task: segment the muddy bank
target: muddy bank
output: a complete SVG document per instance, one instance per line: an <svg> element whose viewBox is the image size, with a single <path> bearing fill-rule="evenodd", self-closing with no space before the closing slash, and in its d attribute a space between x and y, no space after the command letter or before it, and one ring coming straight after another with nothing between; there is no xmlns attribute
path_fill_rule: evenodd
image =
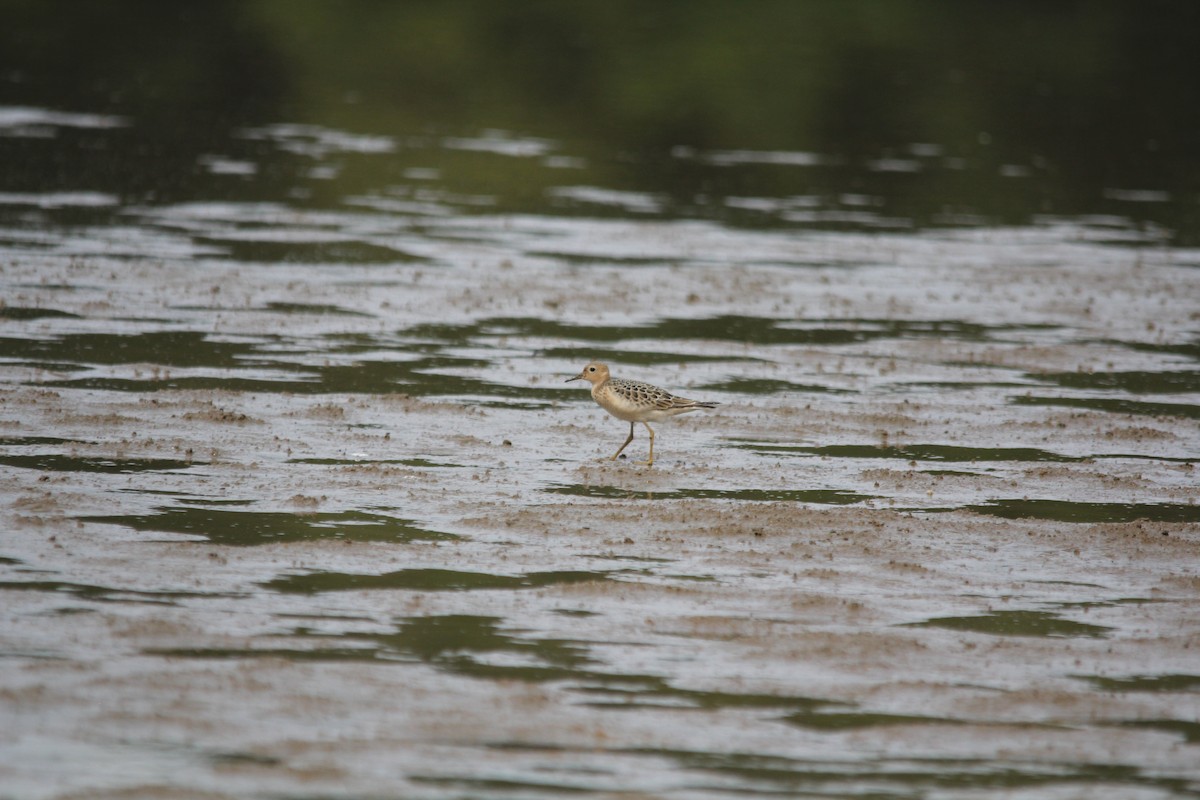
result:
<svg viewBox="0 0 1200 800"><path fill-rule="evenodd" d="M231 261L201 252L200 237L237 238L236 208L195 206L128 213L173 253L103 254L129 239L99 228L79 256L24 250L6 255L0 332L1 662L0 782L13 797L432 797L817 795L1195 797L1200 705L1197 475L1196 258L1193 252L1093 240L1089 227L908 235L784 235L703 225L524 218L407 221L353 210L320 217L366 241L403 236L428 262L364 266ZM565 379L596 357L619 373L722 405L659 425L654 468L606 460L628 432ZM299 212L255 223L297 237L306 218ZM643 256L633 265L597 260L614 242ZM642 432L626 452L644 458Z"/></svg>

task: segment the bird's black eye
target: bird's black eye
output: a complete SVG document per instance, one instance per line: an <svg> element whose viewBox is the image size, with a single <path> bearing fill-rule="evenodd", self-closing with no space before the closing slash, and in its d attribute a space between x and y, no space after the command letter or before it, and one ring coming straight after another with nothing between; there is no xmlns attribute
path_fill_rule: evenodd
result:
<svg viewBox="0 0 1200 800"><path fill-rule="evenodd" d="M593 374L596 370L596 368L594 367L589 367L588 370L589 372L593 372Z"/></svg>

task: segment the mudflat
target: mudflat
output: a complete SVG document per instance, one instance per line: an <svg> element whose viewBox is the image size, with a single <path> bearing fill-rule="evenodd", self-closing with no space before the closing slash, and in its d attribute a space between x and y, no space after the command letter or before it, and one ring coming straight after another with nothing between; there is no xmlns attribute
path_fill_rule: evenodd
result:
<svg viewBox="0 0 1200 800"><path fill-rule="evenodd" d="M194 237L237 239L245 210L195 206L156 211L138 227L170 230L172 257L111 257L127 234L109 228L82 258L24 251L6 260L0 324L0 590L0 782L10 797L740 796L778 795L1191 797L1200 792L1200 540L1197 333L1200 256L1116 231L1066 226L906 235L741 233L703 224L486 219L422 223L423 264L230 263L205 252ZM722 406L658 424L654 467L636 466L648 442L639 434L619 462L606 461L628 432L566 379L595 357L619 374ZM366 211L320 217L343 231L387 224ZM277 236L301 238L311 220L299 212L269 223ZM624 265L597 257L612 242L650 259ZM362 238L409 235L403 225Z"/></svg>

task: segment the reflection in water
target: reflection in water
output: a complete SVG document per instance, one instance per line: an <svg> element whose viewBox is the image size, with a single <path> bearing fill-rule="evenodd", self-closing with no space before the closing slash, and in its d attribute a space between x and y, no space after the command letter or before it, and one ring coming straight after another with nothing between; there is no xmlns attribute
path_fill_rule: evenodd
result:
<svg viewBox="0 0 1200 800"><path fill-rule="evenodd" d="M991 760L948 757L897 758L882 756L870 759L862 769L848 771L844 761L797 759L743 752L722 753L639 750L634 754L648 758L669 757L682 768L734 780L744 793L759 792L765 787L770 791L798 796L860 797L866 784L881 797L909 797L928 791L949 790L956 793L1030 791L1053 792L1057 786L1069 791L1081 786L1144 787L1151 791L1175 792L1178 784L1171 779L1124 765L1016 762L1000 758Z"/></svg>
<svg viewBox="0 0 1200 800"><path fill-rule="evenodd" d="M14 580L12 581L0 581L0 591L18 591L43 592L58 596L70 597L80 601L123 603L142 603L171 605L180 600L196 598L212 598L220 595L212 593L177 591L146 591L123 588L81 584L52 580ZM59 612L79 610L59 608Z"/></svg>
<svg viewBox="0 0 1200 800"><path fill-rule="evenodd" d="M1199 163L1191 133L1200 126L1194 85L1180 77L1198 72L1192 9L1169 5L1149 15L1133 3L1097 3L1080 12L1027 1L1003 10L975 4L947 10L918 3L878 3L865 10L768 1L753 15L730 15L722 2L668 4L653 12L624 2L607 9L465 2L438 9L361 5L350 15L335 3L311 3L301 10L262 0L249 3L214 3L185 17L167 8L148 15L138 2L109 3L103 12L74 13L69 25L46 4L17 5L0 40L9 67L23 70L4 92L25 114L0 115L7 191L58 189L61 175L118 197L176 201L200 197L284 195L322 207L356 195L436 213L448 198L488 198L488 209L502 212L635 214L717 219L736 224L866 228L1029 222L1035 218L1081 216L1164 226L1183 242L1194 236L1195 201L1188 187ZM65 65L85 54L95 80L80 83ZM131 41L173 41L171 48L129 47ZM99 24L121 33L100 42L91 35ZM106 159L93 157L95 143L104 142Z"/></svg>
<svg viewBox="0 0 1200 800"><path fill-rule="evenodd" d="M153 651L158 655L195 658L241 659L270 657L306 661L337 661L352 660L426 663L453 674L482 679L520 680L534 682L565 681L593 708L630 711L642 709L707 710L737 709L790 713L807 719L816 715L830 716L825 708L843 708L847 704L813 698L678 688L659 676L606 671L590 651L588 642L526 636L524 631L513 629L498 617L461 615L433 615L399 619L394 630L384 633L322 633L303 628L263 638L264 644L242 649L194 649ZM288 647L277 646L280 640L290 642Z"/></svg>
<svg viewBox="0 0 1200 800"><path fill-rule="evenodd" d="M202 507L168 507L146 515L84 517L83 521L119 525L142 531L157 531L201 536L212 543L237 546L251 546L285 542L312 540L334 540L401 543L420 541L447 541L460 538L452 534L424 530L413 526L410 522L385 515L357 511L296 513L239 511Z"/></svg>
<svg viewBox="0 0 1200 800"><path fill-rule="evenodd" d="M527 589L565 584L612 580L607 572L575 571L538 572L520 575L502 575L454 570L413 568L380 574L351 574L325 571L279 577L264 583L265 587L279 592L306 594L343 591L402 589L433 591L454 591Z"/></svg>
<svg viewBox="0 0 1200 800"><path fill-rule="evenodd" d="M485 381L456 372L480 370L488 361L460 354L468 347L473 354L506 349L521 341L576 342L572 347L541 347L543 357L576 360L583 354L641 365L724 360L715 356L684 356L652 349L614 349L610 343L658 345L665 341L698 340L741 342L761 348L795 345L832 346L930 337L941 340L1002 341L1021 326L985 326L954 322L855 320L810 320L804 328L780 325L781 320L723 315L697 319L661 319L650 324L625 327L584 325L540 318L491 318L465 324L422 324L381 335L339 333L316 340L267 332L229 342L198 331L150 331L133 334L66 334L50 338L0 338L0 347L12 363L79 377L39 380L43 385L142 392L176 389L220 389L306 393L348 392L494 396L549 401L567 393L561 386L532 387ZM756 395L786 392L838 392L847 390L818 383L739 379L714 383L706 388ZM261 310L302 314L320 319L328 315L367 317L363 312L332 306L273 302ZM133 376L94 375L96 366L139 366ZM186 374L185 370L205 370L203 375Z"/></svg>
<svg viewBox="0 0 1200 800"><path fill-rule="evenodd" d="M581 497L639 500L639 499L669 501L689 498L698 499L733 500L751 502L774 502L781 501L827 505L847 505L872 500L875 496L839 490L739 489L707 489L703 488L652 490L578 484L565 486L552 486L545 489L547 493Z"/></svg>
<svg viewBox="0 0 1200 800"><path fill-rule="evenodd" d="M587 667L592 662L580 644L562 640L526 637L503 628L499 618L462 615L416 617L400 620L394 631L380 634L355 633L321 634L302 628L283 636L270 637L273 642L282 639L297 642L297 647L268 646L237 650L195 649L154 651L158 655L194 658L283 658L300 661L347 661L424 662L453 673L480 678L529 681L580 680L593 678ZM515 657L525 663L488 663L496 655L510 661ZM633 676L622 676L620 680L634 680Z"/></svg>
<svg viewBox="0 0 1200 800"><path fill-rule="evenodd" d="M914 626L936 627L1001 636L1078 637L1104 638L1111 628L1064 619L1051 612L1024 610L996 611L986 615L936 618L917 623L910 623Z"/></svg>
<svg viewBox="0 0 1200 800"><path fill-rule="evenodd" d="M1046 519L1064 522L1126 522L1140 520L1148 520L1164 522L1200 522L1200 505L1165 503L1092 503L1050 499L997 499L984 504L969 506L971 511L1011 519Z"/></svg>
<svg viewBox="0 0 1200 800"><path fill-rule="evenodd" d="M1122 723L1122 727L1153 730L1180 737L1187 744L1200 744L1200 722L1196 722L1174 719L1151 719L1128 721Z"/></svg>
<svg viewBox="0 0 1200 800"><path fill-rule="evenodd" d="M1089 681L1101 690L1115 692L1186 692L1200 689L1200 675L1192 674L1170 674L1166 675L1146 675L1123 678L1099 676L1079 676Z"/></svg>
<svg viewBox="0 0 1200 800"><path fill-rule="evenodd" d="M739 443L735 446L770 455L789 454L835 458L875 459L897 459L909 461L970 462L1076 462L1086 460L1081 457L1070 457L1034 448L983 448L928 444L912 444L903 446L837 445L810 447L795 445L749 442Z"/></svg>
<svg viewBox="0 0 1200 800"><path fill-rule="evenodd" d="M0 464L14 467L47 471L130 473L145 471L161 471L185 469L193 466L195 462L173 459L117 458L67 456L66 455L44 454L0 455Z"/></svg>
<svg viewBox="0 0 1200 800"><path fill-rule="evenodd" d="M1089 409L1114 413L1154 417L1159 416L1171 416L1189 419L1200 419L1200 405L1193 403L1174 403L1154 402L1108 397L1039 397L1032 394L1012 398L1012 403L1024 405Z"/></svg>
<svg viewBox="0 0 1200 800"><path fill-rule="evenodd" d="M123 198L262 197L290 193L317 206L349 196L388 198L414 208L440 209L446 197L486 198L491 211L549 213L630 213L723 219L736 224L867 228L1026 222L1037 216L1096 216L1162 224L1186 241L1195 211L1187 186L1198 159L1190 134L1199 127L1193 86L1182 77L1200 71L1192 43L1195 18L1186 5L1147 14L1136 5L1105 1L1082 14L1025 1L1018 12L974 5L948 10L917 4L875 4L865 11L769 2L752 14L729 14L720 1L648 10L620 3L604 13L573 6L454 4L432 14L406 6L360 6L347 15L339 5L316 1L301 11L265 0L248 4L212 4L184 19L168 10L148 14L135 2L108 4L101 20L77 13L69 26L41 3L15 7L0 49L30 77L5 90L27 113L9 115L0 151L18 136L58 136L68 157L59 172ZM24 159L5 158L11 189L47 186L52 143L24 147ZM173 48L129 48L124 36L98 43L89 34L101 22L141 41L175 42ZM66 54L84 53L97 74L93 83L67 79ZM87 155L98 139L107 147L106 165ZM671 41L673 59L658 58L663 41ZM1110 76L1123 76L1124 91L1112 91ZM39 101L66 112L27 108Z"/></svg>

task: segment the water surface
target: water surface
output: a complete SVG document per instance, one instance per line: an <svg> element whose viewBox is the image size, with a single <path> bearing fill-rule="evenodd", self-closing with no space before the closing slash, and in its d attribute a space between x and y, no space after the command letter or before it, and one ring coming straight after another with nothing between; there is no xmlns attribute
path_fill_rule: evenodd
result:
<svg viewBox="0 0 1200 800"><path fill-rule="evenodd" d="M265 0L198 8L11 4L0 42L0 502L0 676L10 723L0 735L0 781L14 797L61 798L98 793L230 797L756 797L1197 797L1197 482L1200 345L1195 85L1200 21L1188 6L867 3L844 7L767 2L736 15L722 2L636 6L286 4ZM618 462L606 461L628 432L566 379L594 360L720 407L656 424L655 467L643 468L644 429Z"/></svg>

